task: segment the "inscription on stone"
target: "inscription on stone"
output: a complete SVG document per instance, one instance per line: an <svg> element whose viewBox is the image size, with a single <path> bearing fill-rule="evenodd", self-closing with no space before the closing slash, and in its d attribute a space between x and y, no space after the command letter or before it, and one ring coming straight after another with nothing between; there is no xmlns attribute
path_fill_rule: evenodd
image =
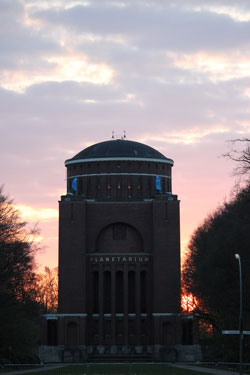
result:
<svg viewBox="0 0 250 375"><path fill-rule="evenodd" d="M90 259L90 263L109 263L113 262L116 263L135 262L133 263L140 262L149 262L150 260L151 259L147 256L91 256Z"/></svg>

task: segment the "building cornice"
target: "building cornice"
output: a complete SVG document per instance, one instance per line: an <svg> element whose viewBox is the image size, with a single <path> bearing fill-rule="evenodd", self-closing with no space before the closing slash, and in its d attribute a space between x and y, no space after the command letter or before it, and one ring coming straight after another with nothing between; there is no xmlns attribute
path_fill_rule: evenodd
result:
<svg viewBox="0 0 250 375"><path fill-rule="evenodd" d="M98 158L78 159L74 159L66 160L65 162L65 166L81 163L97 162L112 161L130 161L139 162L137 161L144 162L148 162L161 163L168 164L173 166L174 164L173 160L169 159L145 158L122 157L108 157L106 158Z"/></svg>

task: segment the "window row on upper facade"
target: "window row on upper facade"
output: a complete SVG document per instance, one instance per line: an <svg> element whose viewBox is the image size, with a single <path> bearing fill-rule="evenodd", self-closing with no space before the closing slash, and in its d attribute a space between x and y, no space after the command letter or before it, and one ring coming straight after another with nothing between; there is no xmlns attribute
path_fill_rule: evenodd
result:
<svg viewBox="0 0 250 375"><path fill-rule="evenodd" d="M86 196L88 198L105 197L109 198L118 194L118 196L122 194L128 198L137 197L149 198L154 196L157 193L171 193L171 179L161 175L157 183L156 180L156 176L125 175L117 176L108 175L104 176L99 176L95 176L68 178L67 191L69 193Z"/></svg>

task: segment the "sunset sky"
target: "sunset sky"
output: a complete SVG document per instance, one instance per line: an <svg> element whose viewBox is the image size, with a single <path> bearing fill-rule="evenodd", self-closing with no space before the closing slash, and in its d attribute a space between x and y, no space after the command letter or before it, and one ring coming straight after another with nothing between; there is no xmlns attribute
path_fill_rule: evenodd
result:
<svg viewBox="0 0 250 375"><path fill-rule="evenodd" d="M14 199L15 204L29 224L38 222L42 250L36 258L41 270L46 265L53 267L57 265L58 201L66 188L64 161L91 144L111 139L112 131L119 137L126 131L128 139L145 143L157 149L175 162L173 170L173 191L181 201L181 241L183 255L191 234L200 222L221 203L229 197L235 182L232 172L234 164L220 155L230 150L229 139L249 137L250 125L250 0L111 0L0 0L0 91L1 123L0 150L1 162L0 171L4 192Z"/></svg>

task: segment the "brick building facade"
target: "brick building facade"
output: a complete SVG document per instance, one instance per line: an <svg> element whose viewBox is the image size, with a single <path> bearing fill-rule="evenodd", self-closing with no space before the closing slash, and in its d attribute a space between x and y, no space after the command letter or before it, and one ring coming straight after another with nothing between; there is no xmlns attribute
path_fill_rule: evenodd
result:
<svg viewBox="0 0 250 375"><path fill-rule="evenodd" d="M42 345L40 349L40 357L45 361L80 361L94 359L103 356L117 356L125 358L129 355L145 358L150 356L156 360L165 360L199 358L196 323L192 316L180 314L180 235L179 202L177 196L172 194L172 173L173 161L149 146L136 142L121 139L98 143L85 149L65 163L67 170L67 194L61 197L59 204L59 305L58 314L42 316Z"/></svg>

